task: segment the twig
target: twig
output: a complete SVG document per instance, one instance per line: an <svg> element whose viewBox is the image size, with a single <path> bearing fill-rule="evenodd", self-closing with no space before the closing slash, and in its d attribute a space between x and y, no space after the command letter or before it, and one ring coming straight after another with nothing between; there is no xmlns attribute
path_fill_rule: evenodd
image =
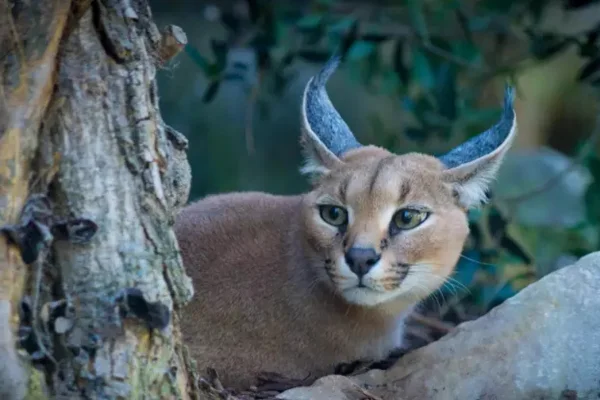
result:
<svg viewBox="0 0 600 400"><path fill-rule="evenodd" d="M445 333L447 333L454 329L454 326L439 320L427 317L421 314L412 312L411 317L412 319L421 324Z"/></svg>
<svg viewBox="0 0 600 400"><path fill-rule="evenodd" d="M434 341L433 337L426 332L422 329L417 328L409 325L405 327L405 333L413 336L426 342L426 343L430 343Z"/></svg>
<svg viewBox="0 0 600 400"><path fill-rule="evenodd" d="M577 167L581 165L585 159L593 150L600 137L600 115L597 119L595 127L592 133L582 147L577 155L572 161L569 166L550 178L544 183L531 191L510 197L500 198L499 201L511 204L522 202L545 192L553 187L564 178L568 174Z"/></svg>
<svg viewBox="0 0 600 400"><path fill-rule="evenodd" d="M480 71L486 72L490 69L486 66L482 66L469 62L469 61L457 56L450 52L442 48L438 47L434 45L429 42L423 42L422 45L423 48L431 53L439 56L443 58L447 61L451 62L459 66Z"/></svg>

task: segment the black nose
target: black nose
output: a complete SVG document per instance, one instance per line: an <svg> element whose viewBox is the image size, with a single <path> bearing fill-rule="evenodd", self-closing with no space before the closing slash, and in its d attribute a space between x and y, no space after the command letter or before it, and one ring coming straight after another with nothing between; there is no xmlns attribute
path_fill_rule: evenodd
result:
<svg viewBox="0 0 600 400"><path fill-rule="evenodd" d="M359 277L366 275L369 271L379 260L381 256L377 254L375 250L371 248L351 248L345 255L346 262L351 270Z"/></svg>

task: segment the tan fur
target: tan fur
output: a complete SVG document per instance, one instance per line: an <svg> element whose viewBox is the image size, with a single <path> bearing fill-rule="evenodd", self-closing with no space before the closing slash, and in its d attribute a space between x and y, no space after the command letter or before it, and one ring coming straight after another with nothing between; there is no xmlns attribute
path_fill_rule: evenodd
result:
<svg viewBox="0 0 600 400"><path fill-rule="evenodd" d="M260 370L269 370L297 378L312 374L332 373L335 364L362 359L381 359L401 344L402 319L415 303L439 287L451 272L460 254L468 229L465 213L456 205L450 189L441 179L441 164L432 157L416 154L395 156L382 149L366 147L347 154L343 168L333 171L319 182L313 191L304 195L287 197L258 193L235 193L208 197L185 208L177 220L176 229L184 261L197 293L184 314L182 330L201 371L210 366L217 369L226 385L244 387L254 383L254 377ZM348 278L347 267L336 264L330 279L325 271L326 260L340 260L344 249L357 244L382 249L382 270L373 284L382 300L394 290L396 298L370 307L350 304L338 291ZM434 213L422 226L392 238L386 232L392 212L407 205L428 206ZM347 243L320 219L314 204L325 196L352 209L351 224L346 236ZM405 278L395 265L400 262L415 265Z"/></svg>
<svg viewBox="0 0 600 400"><path fill-rule="evenodd" d="M313 190L299 196L278 196L262 193L234 193L210 196L184 208L176 220L175 229L185 266L193 281L195 294L182 317L182 331L201 372L208 367L216 368L226 386L242 388L252 385L258 372L268 371L299 379L333 373L337 364L358 361L379 361L402 345L404 320L416 304L437 290L452 273L469 232L466 211L479 204L516 134L516 117L512 109L513 91L506 90L503 115L496 125L441 158L420 154L395 155L384 149L358 143L327 97L323 87L341 59L335 56L307 86L302 103L302 144L306 158L302 172L312 175ZM426 211L430 216L419 225L403 231L395 228L395 216L404 209ZM344 226L333 226L330 217L323 218L318 209L322 205L343 207L349 218ZM347 256L362 257L364 268L350 268Z"/></svg>

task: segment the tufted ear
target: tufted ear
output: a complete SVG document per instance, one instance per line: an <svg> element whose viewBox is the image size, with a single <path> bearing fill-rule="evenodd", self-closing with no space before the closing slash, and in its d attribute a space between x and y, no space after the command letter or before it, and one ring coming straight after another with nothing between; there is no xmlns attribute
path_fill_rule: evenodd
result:
<svg viewBox="0 0 600 400"><path fill-rule="evenodd" d="M439 158L446 168L443 174L443 180L452 185L461 206L468 208L477 206L486 200L486 193L491 182L495 177L500 166L517 133L517 121L514 109L514 89L508 85L505 89L503 111L500 119L496 124L486 131L465 142Z"/></svg>
<svg viewBox="0 0 600 400"><path fill-rule="evenodd" d="M310 78L305 88L302 103L302 129L301 142L305 158L305 164L301 171L306 174L320 175L327 172L341 162L340 157L347 151L361 146L345 122L332 104L326 91L325 86L328 80L338 67L341 59L339 55L334 54L323 67L316 76Z"/></svg>

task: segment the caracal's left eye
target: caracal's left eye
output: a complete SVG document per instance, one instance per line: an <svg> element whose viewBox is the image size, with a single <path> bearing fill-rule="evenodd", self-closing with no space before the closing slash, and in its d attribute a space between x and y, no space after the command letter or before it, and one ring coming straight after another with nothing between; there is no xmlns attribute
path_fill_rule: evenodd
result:
<svg viewBox="0 0 600 400"><path fill-rule="evenodd" d="M330 225L338 227L342 226L346 224L348 220L348 216L347 211L343 208L338 206L330 205L321 205L319 208L321 218Z"/></svg>
<svg viewBox="0 0 600 400"><path fill-rule="evenodd" d="M424 222L428 218L430 213L423 211L411 209L400 209L394 216L392 220L392 226L393 230L409 230L414 228L418 226Z"/></svg>

